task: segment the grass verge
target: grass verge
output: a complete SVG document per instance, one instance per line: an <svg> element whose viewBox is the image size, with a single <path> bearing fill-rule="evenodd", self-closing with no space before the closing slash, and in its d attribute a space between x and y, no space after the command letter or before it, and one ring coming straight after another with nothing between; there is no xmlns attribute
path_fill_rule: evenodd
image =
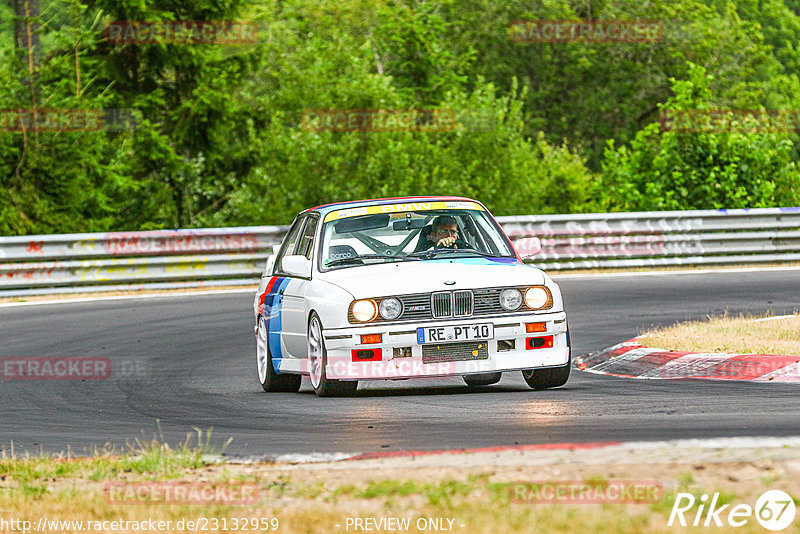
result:
<svg viewBox="0 0 800 534"><path fill-rule="evenodd" d="M188 434L185 442L173 448L159 436L147 441L138 439L123 452L116 451L110 448L96 449L92 457L74 457L69 453L50 457L46 456L16 455L13 448L0 450L0 480L31 487L36 484L49 481L55 482L61 479L84 479L90 481L114 480L120 477L144 480L167 480L180 478L186 471L206 467L212 464L209 458L217 454L217 449L211 445L212 431L204 432L195 428L196 434Z"/></svg>
<svg viewBox="0 0 800 534"><path fill-rule="evenodd" d="M784 318L777 318L769 316L757 317L749 317L742 315L732 318L726 314L719 317L710 317L706 320L681 323L665 328L654 329L641 335L639 341L643 346L678 351L779 355L800 356L800 314Z"/></svg>
<svg viewBox="0 0 800 534"><path fill-rule="evenodd" d="M435 459L441 466L410 458L397 458L305 465L257 463L223 464L205 461L206 446L170 447L154 442L117 456L102 455L84 459L3 457L0 479L0 518L30 521L33 526L46 517L47 531L64 532L279 532L283 533L412 532L500 533L535 532L637 533L682 531L666 525L678 491L697 495L719 493L719 504L753 504L766 489L781 489L793 495L800 495L800 478L796 476L800 452L781 449L749 454L752 460L715 457L721 453L715 449L688 459L665 445L663 450L628 451L624 457L608 461L607 453L560 451L474 455L467 454ZM510 488L516 482L576 482L602 488L615 481L658 481L664 488L663 500L648 503L538 504L514 502ZM133 499L123 503L109 498L109 485L125 483L153 488L157 482L176 483L202 488L242 482L257 487L257 499L245 504L227 504L213 497L201 503ZM406 528L395 529L379 527L382 518L397 520ZM755 520L735 531L745 533L763 531ZM698 510L696 505L686 515L690 522ZM159 528L148 528L153 522L164 522ZM784 532L799 532L798 524ZM355 519L362 520L362 529L356 528Z"/></svg>

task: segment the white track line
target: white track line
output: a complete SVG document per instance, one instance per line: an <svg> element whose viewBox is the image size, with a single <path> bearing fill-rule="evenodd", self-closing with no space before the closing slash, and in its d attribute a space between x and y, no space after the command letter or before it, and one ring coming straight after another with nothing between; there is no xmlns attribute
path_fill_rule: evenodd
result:
<svg viewBox="0 0 800 534"><path fill-rule="evenodd" d="M665 441L641 442L627 442L622 444L621 447L632 449L645 449L666 446L681 448L697 447L704 448L722 448L727 449L760 448L800 447L800 436L792 436L788 437L734 437L699 439L681 439Z"/></svg>
<svg viewBox="0 0 800 534"><path fill-rule="evenodd" d="M84 298L34 301L6 303L0 303L0 308L42 305L67 304L88 302L109 301L131 299L172 298L187 296L196 296L222 294L249 293L255 294L257 287L255 286L251 289L234 289L203 291L179 292L127 295L88 297Z"/></svg>
<svg viewBox="0 0 800 534"><path fill-rule="evenodd" d="M800 267L763 267L728 269L709 269L687 270L657 271L646 271L581 274L549 274L554 279L580 279L603 278L649 276L669 276L695 274L713 274L781 271L800 271ZM255 292L256 288L254 285L253 289L238 289L188 292L182 293L166 293L112 296L108 297L93 297L40 301L5 303L0 303L0 308L39 305L49 305L129 299L139 299L188 296Z"/></svg>
<svg viewBox="0 0 800 534"><path fill-rule="evenodd" d="M789 315L775 316L770 317L766 317L752 320L752 322L764 322L783 319L799 317L797 314L793 314Z"/></svg>
<svg viewBox="0 0 800 534"><path fill-rule="evenodd" d="M620 454L625 451L665 449L672 450L704 449L719 450L733 450L767 448L774 449L800 447L800 436L790 436L786 437L734 437L699 439L682 439L659 441L632 441L579 451L580 455L572 455L569 460L573 463L581 463L580 457L590 455L594 451L619 451ZM288 454L269 456L259 456L229 457L222 460L231 463L257 463L266 461L295 464L306 464L340 462L361 455L357 452L349 453L329 453ZM430 455L439 464L444 465L446 456L470 454L488 454L494 457L505 454L519 454L527 451L517 451L512 446L508 450L491 452L464 450L445 450L443 454ZM375 457L355 461L373 462L381 460L400 461L406 460L421 464L427 456L399 456ZM542 453L555 453L564 452L568 449L562 450L543 450Z"/></svg>
<svg viewBox="0 0 800 534"><path fill-rule="evenodd" d="M557 274L557 271L552 271L548 273L554 279L569 279L619 277L652 276L667 276L682 275L705 274L743 273L758 272L781 271L800 271L800 266L796 267L766 267L738 268L700 269L694 270L690 269L662 271L646 271L599 273L575 274Z"/></svg>

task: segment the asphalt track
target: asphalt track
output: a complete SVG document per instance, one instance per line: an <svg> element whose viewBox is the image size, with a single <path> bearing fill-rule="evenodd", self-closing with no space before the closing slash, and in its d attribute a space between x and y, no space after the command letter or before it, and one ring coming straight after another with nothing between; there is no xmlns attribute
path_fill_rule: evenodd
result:
<svg viewBox="0 0 800 534"><path fill-rule="evenodd" d="M469 391L458 378L362 383L354 398L316 398L306 381L298 394L265 394L256 381L251 292L231 294L103 301L0 308L0 356L108 356L115 370L110 379L90 381L10 380L0 381L0 446L8 450L12 441L16 451L89 453L107 442L120 449L137 438L153 438L160 424L163 440L179 442L195 429L213 428L215 444L234 438L226 450L227 455L262 457L311 452L387 452L400 450L485 447L548 443L645 440L747 436L800 436L800 397L797 385L717 381L645 381L594 375L575 371L563 388L538 392L528 389L519 373L507 373L498 385ZM573 341L573 357L599 350L637 335L643 328L723 313L791 313L800 309L800 269L750 272L557 278L564 294Z"/></svg>

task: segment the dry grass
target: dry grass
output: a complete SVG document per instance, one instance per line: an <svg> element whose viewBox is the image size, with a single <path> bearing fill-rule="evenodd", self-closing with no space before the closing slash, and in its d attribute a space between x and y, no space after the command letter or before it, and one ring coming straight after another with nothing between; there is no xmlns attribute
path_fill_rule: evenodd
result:
<svg viewBox="0 0 800 534"><path fill-rule="evenodd" d="M680 351L800 356L800 315L777 319L770 317L757 318L741 316L733 318L726 315L719 317L713 317L705 321L695 321L678 324L670 327L653 330L641 335L640 342L643 346Z"/></svg>
<svg viewBox="0 0 800 534"><path fill-rule="evenodd" d="M503 455L458 455L436 458L442 465L424 465L427 461L410 458L345 462L323 465L251 464L188 465L180 459L186 450L152 446L148 461L140 461L148 453L121 457L72 460L3 458L0 480L0 517L32 520L35 524L42 517L59 521L168 520L176 524L179 520L217 519L220 528L197 529L206 532L223 532L221 519L228 520L228 531L245 531L230 528L232 519L279 519L279 533L348 532L346 518L408 518L412 522L408 532L421 532L414 525L420 517L453 519L452 532L465 534L534 532L641 533L683 532L682 528L666 526L677 490L696 494L720 492L720 504L753 504L766 489L781 489L795 496L800 493L800 453L786 448L748 451L748 460L735 459L739 451L721 454L718 449L677 456L672 448L633 452L609 461L606 452L555 451L532 453L534 460L514 452ZM120 462L112 480L138 481L168 479L199 483L228 480L252 482L259 486L259 502L245 506L217 505L114 504L106 499L103 490L110 478L100 479L91 475L98 470L111 475L102 462ZM653 504L524 504L510 502L508 486L511 482L555 481L582 481L596 484L612 480L661 481L665 491L664 501ZM736 533L763 532L753 519ZM800 532L799 521L783 532ZM57 532L78 532L82 530L61 527ZM553 457L544 462L536 460L537 454ZM687 518L694 518L694 510L686 513ZM31 476L30 466L38 473Z"/></svg>
<svg viewBox="0 0 800 534"><path fill-rule="evenodd" d="M0 449L0 481L16 481L23 485L33 486L42 482L66 478L82 478L94 481L112 480L121 476L139 478L143 480L164 480L180 478L186 471L212 465L208 459L219 454L230 443L230 439L219 450L211 444L213 430L203 431L196 428L194 433L189 433L183 443L173 447L164 441L159 422L159 433L151 439L136 439L123 452L108 446L101 449L95 449L92 457L76 457L69 453L50 456L17 455L14 451L12 441L9 448Z"/></svg>
<svg viewBox="0 0 800 534"><path fill-rule="evenodd" d="M177 521L204 518L230 521L235 518L278 518L281 533L347 532L346 518L409 518L412 526L407 532L420 532L414 525L421 518L445 518L453 520L452 531L463 534L537 532L569 533L650 532L664 533L682 530L666 526L676 489L698 495L719 490L723 503L754 503L759 494L769 488L781 488L796 495L799 488L794 468L778 463L763 465L733 463L729 464L681 465L638 464L628 465L561 465L556 468L520 466L502 469L464 467L447 470L406 468L363 473L364 469L355 466L350 470L337 470L336 474L294 470L268 464L197 469L184 474L183 479L198 481L217 479L223 476L258 483L260 500L255 504L244 506L205 505L111 504L104 498L102 483L79 476L27 484L8 479L0 484L0 509L5 517L24 518L36 522L41 516L62 521L143 520L147 519ZM665 487L666 499L656 504L524 504L510 502L508 486L511 481L572 480L594 481L613 478L661 480ZM757 523L752 522L736 532L758 532ZM76 529L62 528L59 532L81 532ZM210 528L207 532L222 532L222 528ZM799 532L796 526L786 532Z"/></svg>

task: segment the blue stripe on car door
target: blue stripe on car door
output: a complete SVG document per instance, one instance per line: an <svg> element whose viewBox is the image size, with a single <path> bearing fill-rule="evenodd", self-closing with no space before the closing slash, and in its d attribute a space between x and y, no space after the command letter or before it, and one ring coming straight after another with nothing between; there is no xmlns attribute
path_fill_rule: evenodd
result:
<svg viewBox="0 0 800 534"><path fill-rule="evenodd" d="M281 314L283 296L280 292L286 288L290 281L290 278L281 277L273 286L271 293L267 297L264 301L270 300L269 322L267 334L269 348L274 370L280 373L280 364L282 359L281 340L281 331L282 327Z"/></svg>

